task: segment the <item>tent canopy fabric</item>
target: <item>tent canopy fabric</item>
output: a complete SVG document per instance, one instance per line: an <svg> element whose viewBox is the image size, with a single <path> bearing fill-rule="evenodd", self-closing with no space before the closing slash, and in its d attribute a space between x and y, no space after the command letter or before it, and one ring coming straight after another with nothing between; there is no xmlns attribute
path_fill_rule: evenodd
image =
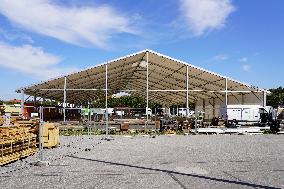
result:
<svg viewBox="0 0 284 189"><path fill-rule="evenodd" d="M106 68L107 70L107 92L108 96L123 92L144 97L147 95L147 61L148 63L148 81L149 101L165 104L185 103L188 90L188 98L189 102L195 102L201 99L205 99L216 98L216 96L224 96L226 88L226 79L227 85L228 95L233 95L238 93L254 91L264 91L263 89L259 89L250 85L209 71L159 53L149 50L144 50L139 52L106 62L84 70L25 87L15 90L18 92L24 91L25 94L63 102L64 98L64 86L66 77L66 102L77 104L96 99L101 99L105 98L106 82Z"/></svg>

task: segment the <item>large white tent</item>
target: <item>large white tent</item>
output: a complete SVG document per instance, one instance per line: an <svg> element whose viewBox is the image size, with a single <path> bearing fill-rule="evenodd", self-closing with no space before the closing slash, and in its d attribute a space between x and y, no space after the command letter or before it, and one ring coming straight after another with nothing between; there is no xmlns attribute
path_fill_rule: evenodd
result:
<svg viewBox="0 0 284 189"><path fill-rule="evenodd" d="M105 98L107 107L107 97L120 92L126 92L132 95L136 95L145 97L148 107L148 101L156 102L166 106L179 103L185 103L188 108L190 102L195 103L197 107L206 107L210 106L214 108L231 104L257 104L265 106L266 96L266 90L261 89L198 67L193 65L150 50L145 50L106 62L84 70L59 77L18 89L16 92L28 95L33 96L60 101L64 104L68 103L77 104L85 104L89 101ZM24 100L22 96L22 105Z"/></svg>

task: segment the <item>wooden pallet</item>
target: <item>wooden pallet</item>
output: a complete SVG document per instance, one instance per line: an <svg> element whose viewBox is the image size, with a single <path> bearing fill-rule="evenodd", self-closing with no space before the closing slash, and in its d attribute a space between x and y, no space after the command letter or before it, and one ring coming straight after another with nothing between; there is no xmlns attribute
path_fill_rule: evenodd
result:
<svg viewBox="0 0 284 189"><path fill-rule="evenodd" d="M12 154L7 155L2 157L0 157L0 166L16 161L21 159L32 155L36 153L38 151L34 148L30 148L30 149L23 150L20 154L20 152L16 152Z"/></svg>
<svg viewBox="0 0 284 189"><path fill-rule="evenodd" d="M31 155L35 153L37 150L36 146L37 142L37 136L31 132L28 128L22 127L4 127L6 128L1 127L0 130L0 166L4 165L11 162L18 160Z"/></svg>

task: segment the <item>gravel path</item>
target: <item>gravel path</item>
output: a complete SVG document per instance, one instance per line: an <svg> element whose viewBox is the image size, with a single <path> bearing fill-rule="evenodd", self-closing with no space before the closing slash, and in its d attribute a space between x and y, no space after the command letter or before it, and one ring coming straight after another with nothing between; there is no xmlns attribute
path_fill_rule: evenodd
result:
<svg viewBox="0 0 284 189"><path fill-rule="evenodd" d="M44 150L44 156L52 164L47 167L37 167L29 164L37 159L37 154L24 160L0 168L0 184L1 188L82 188L284 188L284 137L277 135L261 135L257 136L237 135L197 135L195 136L158 136L154 138L138 136L134 137L114 136L112 141L101 140L101 136L85 137L61 137L61 147L56 149Z"/></svg>

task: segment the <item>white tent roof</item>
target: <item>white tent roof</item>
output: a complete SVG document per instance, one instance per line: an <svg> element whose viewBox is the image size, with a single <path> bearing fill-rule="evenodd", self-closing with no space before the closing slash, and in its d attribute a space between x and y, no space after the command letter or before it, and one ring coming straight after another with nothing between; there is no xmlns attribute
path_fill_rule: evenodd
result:
<svg viewBox="0 0 284 189"><path fill-rule="evenodd" d="M186 75L188 66L189 101L193 102L202 99L215 98L224 95L225 85L225 79L228 78L228 87L229 95L234 95L235 93L248 91L263 91L263 89L258 89L252 86L198 67L156 52L149 50L144 50L139 52L106 62L84 70L32 85L18 89L17 92L23 90L25 94L54 100L63 101L63 93L65 76L67 79L67 102L72 103L76 103L85 102L89 100L104 98L105 94L106 64L108 72L108 95L110 96L119 92L124 91L131 94L146 97L146 91L147 87L146 82L147 53L148 51L149 71L149 100L164 104L169 104L185 102L186 98Z"/></svg>

